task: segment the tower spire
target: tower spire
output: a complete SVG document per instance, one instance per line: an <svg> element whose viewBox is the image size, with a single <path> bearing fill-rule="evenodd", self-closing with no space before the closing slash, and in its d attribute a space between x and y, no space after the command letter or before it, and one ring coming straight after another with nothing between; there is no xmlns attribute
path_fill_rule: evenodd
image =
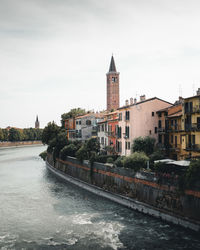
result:
<svg viewBox="0 0 200 250"><path fill-rule="evenodd" d="M112 53L112 55L109 69L109 72L117 72L116 69L114 58Z"/></svg>

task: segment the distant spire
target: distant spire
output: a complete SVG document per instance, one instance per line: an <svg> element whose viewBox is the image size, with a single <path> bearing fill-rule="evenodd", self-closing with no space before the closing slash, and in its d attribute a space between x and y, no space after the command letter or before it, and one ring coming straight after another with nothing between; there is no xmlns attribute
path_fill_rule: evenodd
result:
<svg viewBox="0 0 200 250"><path fill-rule="evenodd" d="M38 121L38 116L37 114L36 121L37 123Z"/></svg>
<svg viewBox="0 0 200 250"><path fill-rule="evenodd" d="M112 55L110 65L109 72L117 72L116 69L114 58L112 53Z"/></svg>

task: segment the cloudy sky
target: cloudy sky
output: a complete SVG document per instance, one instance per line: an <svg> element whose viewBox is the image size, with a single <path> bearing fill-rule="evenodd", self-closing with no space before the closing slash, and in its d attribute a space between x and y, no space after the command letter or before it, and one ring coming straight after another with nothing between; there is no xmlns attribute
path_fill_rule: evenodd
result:
<svg viewBox="0 0 200 250"><path fill-rule="evenodd" d="M81 107L87 109L102 110L106 108L106 74L109 68L110 59L113 52L117 69L120 73L120 103L124 105L125 99L138 97L143 94L148 98L156 96L172 103L181 95L185 97L192 96L200 85L200 0L194 0L0 0L0 127L12 126L21 127L33 127L37 113L42 127L54 120L60 126L60 115L75 107Z"/></svg>

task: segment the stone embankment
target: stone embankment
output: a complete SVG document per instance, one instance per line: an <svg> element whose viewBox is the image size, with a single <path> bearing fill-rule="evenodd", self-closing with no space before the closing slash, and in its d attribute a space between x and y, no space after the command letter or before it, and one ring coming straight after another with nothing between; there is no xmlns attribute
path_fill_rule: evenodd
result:
<svg viewBox="0 0 200 250"><path fill-rule="evenodd" d="M146 172L134 173L131 169L127 169L108 166L108 165L95 162L92 166L87 162L80 163L76 158L68 157L66 161L59 160L58 158L54 164L52 155L48 154L47 159L47 165L48 169L58 176L79 186L89 191L114 201L125 206L167 221L196 231L200 231L200 194L199 190L185 190L185 192L179 192L178 187L169 181L164 179L160 180L156 177L154 173Z"/></svg>
<svg viewBox="0 0 200 250"><path fill-rule="evenodd" d="M5 141L7 142L0 142L0 148L3 147L12 147L25 146L38 145L42 145L42 141L21 141L11 142Z"/></svg>

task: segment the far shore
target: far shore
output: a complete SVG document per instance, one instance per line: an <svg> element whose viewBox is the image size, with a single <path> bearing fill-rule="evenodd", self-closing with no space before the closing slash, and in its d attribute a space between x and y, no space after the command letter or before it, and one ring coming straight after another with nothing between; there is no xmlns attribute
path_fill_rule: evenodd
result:
<svg viewBox="0 0 200 250"><path fill-rule="evenodd" d="M0 149L6 148L17 147L35 146L41 146L43 145L42 141L25 141L11 142L5 141L7 142L0 142Z"/></svg>

